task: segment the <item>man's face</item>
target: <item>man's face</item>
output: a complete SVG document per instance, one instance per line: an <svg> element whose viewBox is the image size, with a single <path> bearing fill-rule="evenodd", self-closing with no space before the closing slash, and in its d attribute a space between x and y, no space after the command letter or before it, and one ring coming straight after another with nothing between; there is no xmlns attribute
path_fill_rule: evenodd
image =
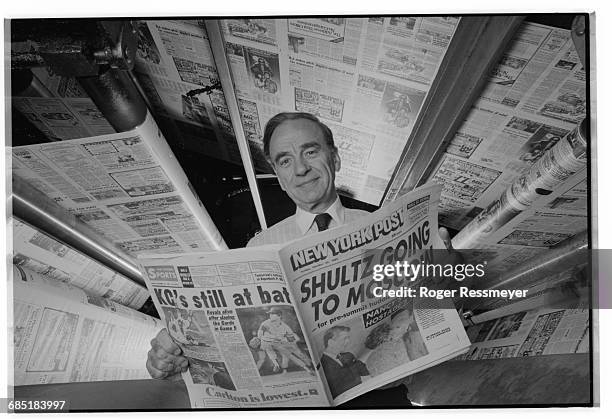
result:
<svg viewBox="0 0 612 419"><path fill-rule="evenodd" d="M350 341L350 336L349 332L345 331L340 331L335 338L330 340L330 344L331 342L333 347L336 351L343 351L347 349L349 345Z"/></svg>
<svg viewBox="0 0 612 419"><path fill-rule="evenodd" d="M280 321L281 320L280 315L275 313L271 313L269 316L270 320L274 323L276 323Z"/></svg>
<svg viewBox="0 0 612 419"><path fill-rule="evenodd" d="M335 172L340 171L340 159L337 151L328 146L324 137L324 133L315 122L304 119L298 119L284 122L275 129L270 141L270 155L271 163L278 177L281 187L300 208L310 212L323 212L334 202L337 196L334 183L335 179Z"/></svg>

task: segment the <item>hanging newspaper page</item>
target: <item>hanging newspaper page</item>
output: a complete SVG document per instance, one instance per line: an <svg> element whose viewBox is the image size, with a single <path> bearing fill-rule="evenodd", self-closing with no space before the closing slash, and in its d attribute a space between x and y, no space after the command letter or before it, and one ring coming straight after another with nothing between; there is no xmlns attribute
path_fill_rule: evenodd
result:
<svg viewBox="0 0 612 419"><path fill-rule="evenodd" d="M424 16L356 17L329 16L317 18L303 17L283 19L228 19L219 21L240 112L242 129L251 146L257 170L270 172L270 168L261 156L263 130L268 120L278 112L307 112L315 115L330 127L342 160L342 166L336 180L340 192L358 200L378 205L389 181L459 22L459 18L450 16Z"/></svg>
<svg viewBox="0 0 612 419"><path fill-rule="evenodd" d="M138 48L136 53L135 74L143 90L151 105L151 110L169 142L180 145L187 150L238 164L242 163L225 96L220 86L218 73L203 20L199 19L165 20L136 21L138 40ZM232 26L237 34L249 35L238 27Z"/></svg>
<svg viewBox="0 0 612 419"><path fill-rule="evenodd" d="M14 385L145 379L150 378L144 363L150 346L149 342L161 329L160 321L107 299L87 294L80 289L17 266L13 266L13 317L12 322L13 338L9 353L12 358L14 369Z"/></svg>
<svg viewBox="0 0 612 419"><path fill-rule="evenodd" d="M143 272L157 308L164 316L168 331L190 361L189 371L183 375L193 407L233 407L331 406L343 403L359 395L456 356L470 346L455 308L427 299L414 303L408 298L379 297L376 293L388 285L373 279L371 268L375 262L372 255L378 255L381 263L392 263L393 253L404 252L403 258L430 260L425 254L443 246L437 234L437 204L441 187L434 186L421 188L357 222L300 239L283 246L267 246L177 257L140 258Z"/></svg>
<svg viewBox="0 0 612 419"><path fill-rule="evenodd" d="M133 130L110 135L17 147L12 149L12 172L52 199L130 255L169 253L183 253L198 250L217 250L226 247L215 225L189 183L188 179L162 135L151 115L147 114L145 122Z"/></svg>
<svg viewBox="0 0 612 419"><path fill-rule="evenodd" d="M459 358L467 360L493 359L571 353L589 353L589 339L590 313L587 304L581 307L572 309L550 308L542 308L519 312L496 319L477 324L468 328L467 332L474 343L468 352Z"/></svg>
<svg viewBox="0 0 612 419"><path fill-rule="evenodd" d="M12 222L13 252L13 262L16 266L20 266L61 282L75 286L82 289L89 294L106 298L133 309L140 309L149 296L148 290L143 286L138 284L46 234L27 224L13 218Z"/></svg>
<svg viewBox="0 0 612 419"><path fill-rule="evenodd" d="M525 21L516 32L497 64L492 68L485 86L452 139L429 179L444 186L440 206L440 221L443 225L459 230L489 211L492 204L497 211L500 204L495 201L535 164L550 164L545 156L574 131L586 115L587 92L586 75L571 38L572 31ZM554 169L554 185L549 174L547 183L556 190L564 180L560 169ZM540 206L549 204L543 200L538 203L528 203ZM470 248L483 247L471 241Z"/></svg>
<svg viewBox="0 0 612 419"><path fill-rule="evenodd" d="M115 133L115 130L81 86L75 77L68 77L55 74L47 67L31 68L32 80L29 88L12 97L12 103L19 112L48 138L53 141L63 140ZM13 48L18 50L23 47L30 48L29 42L12 43Z"/></svg>

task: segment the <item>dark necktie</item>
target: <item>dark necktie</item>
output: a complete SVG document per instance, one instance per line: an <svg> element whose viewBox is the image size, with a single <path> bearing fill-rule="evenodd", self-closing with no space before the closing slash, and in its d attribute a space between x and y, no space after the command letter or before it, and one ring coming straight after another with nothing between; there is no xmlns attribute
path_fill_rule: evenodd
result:
<svg viewBox="0 0 612 419"><path fill-rule="evenodd" d="M332 219L331 215L330 215L326 213L324 213L316 215L314 220L317 225L318 229L318 231L322 231L327 230Z"/></svg>

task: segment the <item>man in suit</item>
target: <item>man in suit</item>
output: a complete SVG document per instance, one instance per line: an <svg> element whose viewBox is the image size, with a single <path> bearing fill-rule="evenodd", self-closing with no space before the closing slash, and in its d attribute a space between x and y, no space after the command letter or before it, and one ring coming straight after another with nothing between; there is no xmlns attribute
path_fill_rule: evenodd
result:
<svg viewBox="0 0 612 419"><path fill-rule="evenodd" d="M338 151L333 141L333 135L330 129L313 115L306 113L281 113L270 119L266 125L263 138L264 152L277 176L281 187L296 204L296 214L263 231L251 239L246 246L253 246L284 243L297 238L356 220L367 213L363 211L345 208L340 201L335 186L335 175L340 169L341 163ZM182 351L171 338L165 328L151 342L152 347L148 354L147 368L153 379L180 378L179 373L187 370L188 360L181 355Z"/></svg>
<svg viewBox="0 0 612 419"><path fill-rule="evenodd" d="M346 391L362 383L363 380L370 378L370 374L365 364L359 360L350 352L346 351L350 342L350 328L346 326L333 326L325 332L323 340L325 349L321 359L321 363L332 397L335 398Z"/></svg>
<svg viewBox="0 0 612 419"><path fill-rule="evenodd" d="M275 172L281 187L296 204L296 213L263 231L250 240L247 246L255 246L269 244L281 244L300 237L357 220L368 212L345 208L340 201L335 186L335 174L340 170L341 160L333 140L333 135L330 129L313 115L306 113L281 113L270 119L265 128L263 137L264 153Z"/></svg>
<svg viewBox="0 0 612 419"><path fill-rule="evenodd" d="M364 211L345 208L340 201L335 186L335 174L340 170L341 160L330 129L315 116L308 113L287 113L278 114L269 120L265 127L263 139L264 153L278 178L280 186L296 204L296 213L263 231L251 239L246 246L254 246L270 244L281 244L320 231L354 221L368 213ZM187 370L188 360L181 355L181 351L164 328L151 342L152 347L148 354L147 369L153 378L180 378L179 373ZM440 234L448 248L451 238L445 229L441 229Z"/></svg>

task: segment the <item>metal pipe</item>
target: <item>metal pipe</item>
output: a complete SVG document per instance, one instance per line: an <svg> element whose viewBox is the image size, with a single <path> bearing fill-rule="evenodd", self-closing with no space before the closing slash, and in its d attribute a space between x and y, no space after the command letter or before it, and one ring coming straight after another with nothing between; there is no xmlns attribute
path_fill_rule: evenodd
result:
<svg viewBox="0 0 612 419"><path fill-rule="evenodd" d="M210 41L211 48L224 94L226 98L232 124L253 200L261 228L266 229L267 225L255 173L248 142L244 134L243 128L240 124L241 118L230 69L225 52L225 49L220 27L220 22L217 20L205 20L206 28Z"/></svg>
<svg viewBox="0 0 612 419"><path fill-rule="evenodd" d="M476 248L492 234L524 211L532 207L537 200L549 194L561 185L571 176L585 169L587 164L588 141L585 130L584 119L574 130L570 132L547 151L532 165L527 173L514 179L513 183L505 190L460 231L453 239L453 246L458 249L465 249Z"/></svg>
<svg viewBox="0 0 612 419"><path fill-rule="evenodd" d="M115 69L110 69L101 75L90 77L76 77L80 84L93 101L104 116L117 132L122 132L131 130L143 123L146 117L147 111L147 107L138 89L134 84L127 71Z"/></svg>
<svg viewBox="0 0 612 419"><path fill-rule="evenodd" d="M39 191L18 176L13 175L11 200L13 214L23 221L59 240L106 266L123 275L134 282L142 286L146 286L145 282L137 265L130 256L115 247L112 243Z"/></svg>
<svg viewBox="0 0 612 419"><path fill-rule="evenodd" d="M423 104L385 192L383 203L388 202L426 182L436 163L466 116L487 80L490 69L502 55L506 46L511 40L525 16L506 16L465 16L461 18Z"/></svg>
<svg viewBox="0 0 612 419"><path fill-rule="evenodd" d="M569 270L578 265L588 262L588 231L586 230L566 241L530 259L516 268L508 272L493 279L489 279L486 283L481 284L478 288L487 289L518 289L527 288L552 275ZM476 302L472 302L468 308L472 310L482 309L487 303L488 299L481 299Z"/></svg>
<svg viewBox="0 0 612 419"><path fill-rule="evenodd" d="M552 248L541 254L534 257L515 269L502 276L488 288L495 289L512 287L517 288L521 286L531 284L542 278L544 273L556 273L561 272L576 265L577 258L587 263L588 235L586 230L557 246Z"/></svg>

